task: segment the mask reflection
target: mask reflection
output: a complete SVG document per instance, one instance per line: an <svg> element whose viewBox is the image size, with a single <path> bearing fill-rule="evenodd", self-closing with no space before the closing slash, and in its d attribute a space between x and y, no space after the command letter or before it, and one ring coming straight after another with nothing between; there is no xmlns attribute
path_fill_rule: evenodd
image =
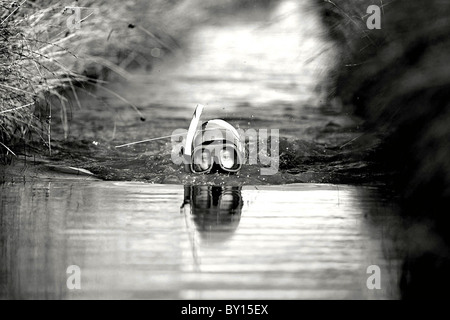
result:
<svg viewBox="0 0 450 320"><path fill-rule="evenodd" d="M191 215L195 228L203 238L207 238L211 240L224 240L236 230L239 224L243 203L241 192L241 187L231 186L226 186L222 187L216 186L184 186L184 200L181 207L183 213Z"/></svg>

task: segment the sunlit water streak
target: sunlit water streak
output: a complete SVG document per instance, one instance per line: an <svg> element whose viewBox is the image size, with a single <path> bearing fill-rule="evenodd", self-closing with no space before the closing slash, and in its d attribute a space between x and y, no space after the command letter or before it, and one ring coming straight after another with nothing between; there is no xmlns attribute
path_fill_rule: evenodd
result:
<svg viewBox="0 0 450 320"><path fill-rule="evenodd" d="M247 20L230 21L224 25L223 23L203 25L195 31L189 39L189 45L180 54L156 64L151 74L136 75L131 86L114 86L136 105L160 105L190 109L198 103L208 106L207 111L223 111L224 114L237 116L250 106L255 116L262 116L259 111L270 109L271 115L285 112L286 107L294 108L293 114L299 116L303 107L316 107L324 103L322 99L323 88L326 83L329 70L334 66L336 54L330 41L325 39L326 33L316 10L308 2L288 1L282 2L272 11L261 17L249 15Z"/></svg>

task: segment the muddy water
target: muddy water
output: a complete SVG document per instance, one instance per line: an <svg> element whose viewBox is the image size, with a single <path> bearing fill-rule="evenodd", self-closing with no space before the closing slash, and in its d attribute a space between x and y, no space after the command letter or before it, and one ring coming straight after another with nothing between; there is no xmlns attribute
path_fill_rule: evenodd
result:
<svg viewBox="0 0 450 320"><path fill-rule="evenodd" d="M310 182L340 182L350 176L349 167L359 176L366 166L360 159L347 156L349 163L335 157L347 149L341 147L357 136L355 120L329 109L325 113L323 96L328 72L334 62L332 46L325 41L315 11L303 2L283 1L274 10L205 25L194 32L186 49L155 64L151 73L135 73L125 82L110 83L108 88L138 106L147 121L141 122L137 114L115 95L98 88L96 98L80 95L80 110L75 103L67 140L57 139L64 134L56 122L53 128L54 146L51 159L53 165L71 165L91 170L98 177L109 181L79 178L49 170L45 162L18 162L15 171L4 174L0 195L0 297L5 298L233 298L306 299L323 298L385 299L398 297L398 256L395 249L397 224L391 203L375 188L348 185L314 184ZM121 149L114 148L119 144L170 134L176 128L186 128L196 103L206 104L205 119L223 117L239 128L278 128L281 136L280 153L285 165L275 176L259 176L259 166L245 166L239 175L227 177L222 175L190 176L170 161L171 143L163 140ZM66 285L67 267L75 264L81 268L81 290L69 290ZM379 265L381 272L381 290L369 290L366 285L368 265ZM306 184L286 185L293 182Z"/></svg>
<svg viewBox="0 0 450 320"><path fill-rule="evenodd" d="M0 298L56 298L61 299L103 298L234 299L238 298L299 299L377 299L398 298L398 262L392 240L397 228L389 201L379 195L376 189L347 186L302 184L281 186L210 187L204 186L190 187L124 182L106 182L89 180L53 179L45 182L23 183L6 183L0 186L0 244ZM381 270L381 290L369 290L366 285L369 265L378 265ZM66 284L69 275L65 272L70 265L77 265L81 271L81 290L69 290Z"/></svg>

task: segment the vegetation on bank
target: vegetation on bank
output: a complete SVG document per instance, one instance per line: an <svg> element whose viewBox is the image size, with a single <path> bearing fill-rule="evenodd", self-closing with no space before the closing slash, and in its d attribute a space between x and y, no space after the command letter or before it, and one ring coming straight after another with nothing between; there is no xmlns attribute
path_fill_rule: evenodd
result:
<svg viewBox="0 0 450 320"><path fill-rule="evenodd" d="M393 183L402 197L402 211L406 216L428 222L431 228L439 233L444 241L449 244L450 219L448 213L450 206L450 71L448 60L450 49L450 21L448 17L450 2L437 0L421 1L397 0L389 1L376 1L337 0L320 2L323 18L341 52L340 66L334 76L334 94L341 98L348 111L360 115L366 120L365 130L379 133L383 138L383 148L376 153L377 161L387 171L395 172ZM422 244L426 252L419 254L412 252L401 285L407 288L404 298L438 297L448 297L447 289L450 279L446 273L450 265L448 246L442 246L429 240ZM374 4L381 6L381 29L370 30L366 27L367 7Z"/></svg>
<svg viewBox="0 0 450 320"><path fill-rule="evenodd" d="M0 31L0 153L14 153L8 145L13 146L20 142L24 143L33 137L39 139L50 148L51 144L51 121L56 115L67 127L67 98L60 92L69 90L75 92L75 86L88 81L104 80L107 73L113 73L122 77L127 77L127 70L133 63L148 67L152 62L151 50L157 48L159 53L174 50L178 44L171 35L176 33L186 22L177 16L177 5L170 5L163 1L130 1L123 3L102 1L64 2L51 0L45 1L9 1L1 0ZM161 20L177 19L177 24L163 29ZM52 110L52 99L57 99L59 108Z"/></svg>
<svg viewBox="0 0 450 320"><path fill-rule="evenodd" d="M222 12L233 9L239 3L269 5L271 0L244 1L234 0L222 0L209 3L198 0L132 0L121 2L101 0L69 1L44 0L39 1L24 1L0 0L0 154L4 160L19 152L13 147L37 140L51 150L51 129L52 121L61 121L63 128L68 129L67 109L71 107L64 91L74 95L74 100L79 104L75 88L80 89L85 83L94 81L99 85L115 77L128 78L130 68L144 68L150 70L154 61L179 50L188 37L191 29L210 18L212 12Z"/></svg>

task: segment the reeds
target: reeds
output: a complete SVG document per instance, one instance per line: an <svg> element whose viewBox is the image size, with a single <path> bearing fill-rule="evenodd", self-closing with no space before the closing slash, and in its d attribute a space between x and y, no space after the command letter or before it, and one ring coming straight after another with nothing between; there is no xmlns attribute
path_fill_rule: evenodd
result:
<svg viewBox="0 0 450 320"><path fill-rule="evenodd" d="M67 129L68 125L67 115L68 101L63 92L70 91L77 101L75 86L81 83L104 80L107 73L111 79L114 75L124 78L130 77L127 69L134 67L146 67L152 64L151 49L158 48L160 52L168 54L176 50L180 44L173 35L180 35L188 22L188 17L184 17L179 4L158 0L151 1L135 0L124 2L96 1L63 2L51 0L35 2L27 1L20 2L0 0L0 143L0 153L11 153L12 146L19 141L27 141L32 137L38 137L51 151L51 132L52 116L59 115L63 128ZM58 102L56 107L53 103L55 97Z"/></svg>
<svg viewBox="0 0 450 320"><path fill-rule="evenodd" d="M11 154L14 144L28 142L32 137L36 137L51 151L51 133L52 121L60 121L66 137L69 125L67 112L72 102L67 99L65 92L70 92L79 108L81 106L76 94L76 86L88 82L95 82L101 86L104 81L118 77L126 79L130 77L129 69L142 68L150 70L154 60L177 52L189 38L189 33L192 28L212 18L217 12L235 10L241 6L268 5L274 0L222 0L209 3L199 0L141 0L113 1L100 0L68 1L45 0L37 1L26 1L0 0L0 143L0 153ZM136 107L116 96L120 100L139 113ZM4 147L9 144L9 150Z"/></svg>

